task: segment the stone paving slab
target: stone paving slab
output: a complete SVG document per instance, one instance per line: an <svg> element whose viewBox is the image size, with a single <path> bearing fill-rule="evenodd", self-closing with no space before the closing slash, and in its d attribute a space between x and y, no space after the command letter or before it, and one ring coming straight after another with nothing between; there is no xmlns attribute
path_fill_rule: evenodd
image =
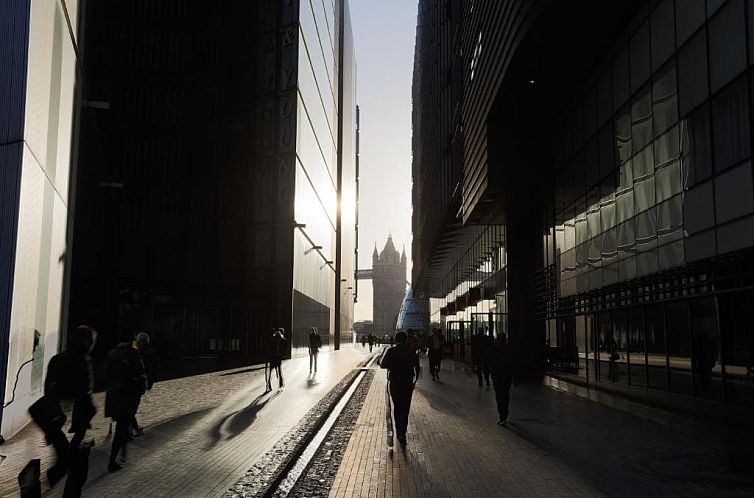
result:
<svg viewBox="0 0 754 498"><path fill-rule="evenodd" d="M103 417L103 395L95 395L95 402L99 410L87 439L94 439L96 445L92 452L88 482L84 489L84 496L195 496L200 497L221 496L266 452L326 393L367 356L365 351L347 345L341 351L322 353L319 359L319 371L316 377L308 377L308 357L296 358L282 363L287 388L264 396L264 371L258 368L247 368L160 382L144 397L137 417L145 429L145 435L128 444L128 459L123 470L113 474L107 472L106 467L111 438L108 434L109 420ZM0 496L18 496L17 473L32 458L41 458L43 474L53 458L52 448L44 445L44 437L34 424L30 425L0 448L0 454L8 456L0 465ZM47 496L62 496L63 482L47 492ZM278 386L273 375L273 387Z"/></svg>
<svg viewBox="0 0 754 498"><path fill-rule="evenodd" d="M720 479L724 462L717 448L639 416L544 386L527 385L512 389L511 416L508 428L498 427L493 391L476 387L476 379L452 362L445 361L440 382L434 382L425 374L414 393L408 431L408 445L390 450L386 446L385 401L386 376L377 372L329 494L331 498L364 497L613 496L751 496L752 488L742 489L731 486L732 480Z"/></svg>

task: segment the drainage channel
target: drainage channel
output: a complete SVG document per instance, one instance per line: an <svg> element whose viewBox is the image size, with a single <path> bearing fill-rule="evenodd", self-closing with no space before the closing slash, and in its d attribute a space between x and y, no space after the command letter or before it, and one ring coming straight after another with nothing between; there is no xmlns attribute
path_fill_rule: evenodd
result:
<svg viewBox="0 0 754 498"><path fill-rule="evenodd" d="M367 371L382 354L375 354L364 367L361 367L361 371L351 384L334 408L324 423L306 447L302 451L294 464L282 480L277 488L273 492L268 494L268 496L287 497L316 454L322 443L329 433L338 418L360 384Z"/></svg>

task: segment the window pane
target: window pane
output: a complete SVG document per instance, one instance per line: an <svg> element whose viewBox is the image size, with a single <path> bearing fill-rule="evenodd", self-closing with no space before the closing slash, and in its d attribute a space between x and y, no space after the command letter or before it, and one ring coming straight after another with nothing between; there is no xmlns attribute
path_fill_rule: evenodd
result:
<svg viewBox="0 0 754 498"><path fill-rule="evenodd" d="M617 147L619 163L622 164L629 160L632 154L631 122L631 118L628 107L625 107L617 113L615 121L615 142Z"/></svg>
<svg viewBox="0 0 754 498"><path fill-rule="evenodd" d="M648 386L654 388L663 390L667 389L667 369L666 346L665 332L663 310L663 306L659 304L654 304L645 307L646 342L648 370Z"/></svg>
<svg viewBox="0 0 754 498"><path fill-rule="evenodd" d="M668 59L675 49L674 17L673 0L663 0L654 10L651 15L651 42L652 70L654 71L664 63Z"/></svg>
<svg viewBox="0 0 754 498"><path fill-rule="evenodd" d="M652 123L652 107L650 87L648 84L640 90L638 94L633 97L631 108L631 128L632 146L633 150L640 150L650 144L653 138Z"/></svg>
<svg viewBox="0 0 754 498"><path fill-rule="evenodd" d="M646 360L645 355L646 347L644 333L644 324L643 309L639 307L627 309L626 314L627 319L628 341L628 345L630 365L630 383L635 386L646 387L647 378L646 373Z"/></svg>
<svg viewBox="0 0 754 498"><path fill-rule="evenodd" d="M717 323L716 304L713 298L691 300L691 329L693 341L693 366L695 396L716 401L722 400L722 374L720 352L720 341Z"/></svg>
<svg viewBox="0 0 754 498"><path fill-rule="evenodd" d="M678 195L662 203L657 206L657 218L658 246L673 240L683 237L683 209L684 195Z"/></svg>
<svg viewBox="0 0 754 498"><path fill-rule="evenodd" d="M612 351L610 359L611 367L613 374L613 381L617 383L628 384L628 366L627 343L627 328L625 310L619 310L612 313L613 323Z"/></svg>
<svg viewBox="0 0 754 498"><path fill-rule="evenodd" d="M752 193L752 180L751 163L747 162L742 165L737 167L730 171L718 176L715 180L715 191L717 223L720 224L738 217L751 213L754 209L754 199Z"/></svg>
<svg viewBox="0 0 754 498"><path fill-rule="evenodd" d="M597 87L597 101L598 125L602 126L605 122L609 120L613 112L613 108L612 101L613 97L612 92L612 84L610 71L608 71L600 77Z"/></svg>
<svg viewBox="0 0 754 498"><path fill-rule="evenodd" d="M613 377L613 364L611 359L612 351L612 332L611 321L609 312L598 313L596 320L597 355L598 357L597 369L598 379L606 381L612 381Z"/></svg>
<svg viewBox="0 0 754 498"><path fill-rule="evenodd" d="M630 44L630 60L631 82L631 89L635 92L642 85L646 82L650 75L650 52L649 29L648 22L645 21L631 39Z"/></svg>
<svg viewBox="0 0 754 498"><path fill-rule="evenodd" d="M746 33L743 0L730 0L710 21L708 27L710 39L709 46L710 84L713 93L730 81L746 68Z"/></svg>
<svg viewBox="0 0 754 498"><path fill-rule="evenodd" d="M655 75L653 85L653 102L652 109L654 124L654 134L658 135L677 123L678 119L675 63L673 62L665 66L660 72Z"/></svg>
<svg viewBox="0 0 754 498"><path fill-rule="evenodd" d="M706 230L714 225L714 220L713 187L711 182L707 182L690 190L685 194L684 207L684 226L687 232L691 234Z"/></svg>
<svg viewBox="0 0 754 498"><path fill-rule="evenodd" d="M709 231L685 238L685 258L687 262L698 261L715 255L717 251L716 246L716 233L714 229Z"/></svg>
<svg viewBox="0 0 754 498"><path fill-rule="evenodd" d="M754 217L749 217L726 225L717 229L718 254L722 254L749 247L754 245Z"/></svg>
<svg viewBox="0 0 754 498"><path fill-rule="evenodd" d="M657 230L656 211L652 209L639 214L636 218L636 251L647 251L655 247L657 242Z"/></svg>
<svg viewBox="0 0 754 498"><path fill-rule="evenodd" d="M616 162L617 148L614 140L612 128L609 123L600 131L599 140L599 152L600 174L600 178L604 179L613 172Z"/></svg>
<svg viewBox="0 0 754 498"><path fill-rule="evenodd" d="M704 23L705 17L705 0L680 0L676 2L676 13L677 45L679 46L687 39Z"/></svg>
<svg viewBox="0 0 754 498"><path fill-rule="evenodd" d="M681 116L685 115L708 97L707 58L706 31L701 29L678 53L678 81Z"/></svg>
<svg viewBox="0 0 754 498"><path fill-rule="evenodd" d="M746 89L745 80L743 78L713 99L714 145L715 170L719 171L740 161L749 156L750 150L748 101L748 93Z"/></svg>
<svg viewBox="0 0 754 498"><path fill-rule="evenodd" d="M671 392L682 394L691 394L692 390L691 367L691 357L689 333L688 308L687 302L671 302L666 305L668 336L670 387Z"/></svg>
<svg viewBox="0 0 754 498"><path fill-rule="evenodd" d="M613 64L613 76L612 80L613 86L613 101L614 109L617 110L626 103L630 95L629 74L629 66L628 49L624 48L616 57Z"/></svg>
<svg viewBox="0 0 754 498"><path fill-rule="evenodd" d="M710 177L712 173L711 133L708 106L705 105L682 121L680 126L681 134L681 140L682 160L684 176L684 187L688 188Z"/></svg>
<svg viewBox="0 0 754 498"><path fill-rule="evenodd" d="M722 337L722 360L725 367L725 377L726 401L745 405L754 406L754 385L751 381L751 373L754 369L754 334L751 324L751 311L754 307L754 292L745 292L721 295L718 299L720 326Z"/></svg>

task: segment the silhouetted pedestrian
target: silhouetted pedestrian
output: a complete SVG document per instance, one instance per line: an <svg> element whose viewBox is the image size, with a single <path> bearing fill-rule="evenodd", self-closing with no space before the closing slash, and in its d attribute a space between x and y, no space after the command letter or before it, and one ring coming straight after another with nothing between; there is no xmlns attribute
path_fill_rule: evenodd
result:
<svg viewBox="0 0 754 498"><path fill-rule="evenodd" d="M280 389L284 388L284 383L282 371L282 359L287 350L287 341L284 335L285 331L282 327L278 329L274 330L270 340L268 358L269 369L266 373L266 379L267 383L266 388L266 392L272 391L271 381L273 370L276 374Z"/></svg>
<svg viewBox="0 0 754 498"><path fill-rule="evenodd" d="M318 353L320 348L322 344L320 335L315 327L312 327L310 331L309 340L309 352L310 366L309 373L312 374L312 366L315 374L317 371L317 365Z"/></svg>
<svg viewBox="0 0 754 498"><path fill-rule="evenodd" d="M397 436L398 440L405 445L408 420L413 389L419 378L421 369L416 351L407 344L407 334L399 331L395 336L396 345L386 351L380 363L381 368L388 369L388 379L390 395L392 399Z"/></svg>
<svg viewBox="0 0 754 498"><path fill-rule="evenodd" d="M435 328L429 340L429 345L428 355L430 370L433 380L439 380L439 374L443 352L445 345L445 340L441 333L441 329Z"/></svg>
<svg viewBox="0 0 754 498"><path fill-rule="evenodd" d="M485 359L485 354L490 345L490 341L488 337L479 330L472 338L471 344L472 354L472 359L476 369L478 380L478 386L483 388L483 376L488 388L490 387L490 365Z"/></svg>
<svg viewBox="0 0 754 498"><path fill-rule="evenodd" d="M122 450L125 457L129 429L133 422L140 399L145 392L147 380L143 363L132 335L125 332L122 336L123 341L116 346L108 355L105 366L106 390L105 416L112 418L116 425L113 437L108 467L108 471L114 472L122 468L116 460Z"/></svg>
<svg viewBox="0 0 754 498"><path fill-rule="evenodd" d="M366 336L362 336L361 339L361 343L363 348L367 347L366 346L367 338Z"/></svg>
<svg viewBox="0 0 754 498"><path fill-rule="evenodd" d="M490 350L488 355L491 366L491 370L499 416L498 424L502 426L506 425L509 412L510 389L513 378L513 361L510 348L504 335L499 335L494 345Z"/></svg>
<svg viewBox="0 0 754 498"><path fill-rule="evenodd" d="M149 334L142 332L136 335L136 347L139 352L145 370L146 380L146 390L150 390L157 379L159 374L160 365L158 353L155 348L151 345ZM136 416L141 400L140 396L131 422L130 432L129 437L134 436L139 436L143 435L143 429L138 423Z"/></svg>
<svg viewBox="0 0 754 498"><path fill-rule="evenodd" d="M49 361L44 387L45 391L43 397L29 408L31 416L44 432L47 439L53 446L56 452L56 463L46 471L51 487L65 475L72 460L76 458L79 449L96 411L92 401L93 379L92 363L89 355L96 342L97 332L91 328L83 325L76 328L71 335L67 350L54 356ZM73 408L69 433L74 433L70 443L62 430L65 421L60 402L73 400Z"/></svg>
<svg viewBox="0 0 754 498"><path fill-rule="evenodd" d="M371 334L369 334L368 338L369 350L370 354L372 352L374 343L375 343L375 336Z"/></svg>

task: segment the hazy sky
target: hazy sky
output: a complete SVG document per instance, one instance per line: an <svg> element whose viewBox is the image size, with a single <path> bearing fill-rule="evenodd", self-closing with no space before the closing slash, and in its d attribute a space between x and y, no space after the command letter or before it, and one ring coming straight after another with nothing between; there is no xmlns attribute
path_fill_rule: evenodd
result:
<svg viewBox="0 0 754 498"><path fill-rule="evenodd" d="M360 171L360 196L359 269L371 268L371 256L376 241L380 250L384 246L388 233L392 233L394 242L399 251L404 244L410 261L411 237L411 88L417 7L417 2L412 0L350 0L351 13L357 62L357 101L361 110ZM372 319L372 289L370 281L359 281L358 300L355 311L355 320ZM406 279L410 279L410 267Z"/></svg>

